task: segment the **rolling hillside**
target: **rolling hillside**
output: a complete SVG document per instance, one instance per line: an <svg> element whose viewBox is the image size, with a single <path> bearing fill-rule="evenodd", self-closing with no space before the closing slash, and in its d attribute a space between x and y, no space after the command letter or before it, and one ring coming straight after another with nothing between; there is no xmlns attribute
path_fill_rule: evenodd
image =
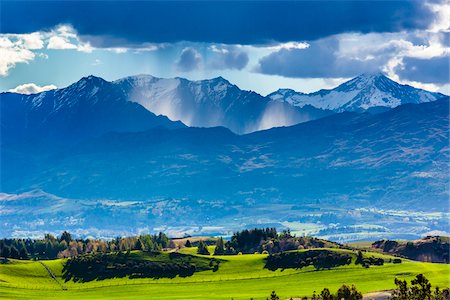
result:
<svg viewBox="0 0 450 300"><path fill-rule="evenodd" d="M290 297L311 296L313 291L318 291L326 287L335 290L344 283L354 284L364 293L394 288L394 278L409 279L422 272L435 286L448 287L450 283L446 274L450 271L449 265L413 262L405 260L399 264L386 263L382 266L372 266L367 269L354 264L329 270L315 271L313 267L308 267L301 269L290 269L271 271L264 268L266 254L249 254L249 255L219 256L223 261L217 271L205 271L183 278L178 277L171 279L135 278L137 279L120 278L92 281L85 283L65 282L62 277L63 260L43 261L38 262L28 261L12 261L12 263L0 265L0 293L3 298L14 298L18 297L32 299L43 298L50 299L64 297L70 297L124 299L178 299L182 298L197 299L251 299L265 299L273 289L283 300ZM392 257L375 253L365 253L369 256L377 256L389 261ZM357 254L344 250L333 250L338 252L351 254L354 260ZM182 252L189 253L195 252L195 248L185 248ZM55 275L55 279L50 278L48 271L43 264ZM149 259L146 254L142 254L142 259Z"/></svg>

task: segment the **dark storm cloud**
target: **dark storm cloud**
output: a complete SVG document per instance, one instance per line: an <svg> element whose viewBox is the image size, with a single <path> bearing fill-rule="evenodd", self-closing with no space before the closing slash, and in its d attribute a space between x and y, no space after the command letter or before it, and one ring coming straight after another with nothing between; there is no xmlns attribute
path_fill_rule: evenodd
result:
<svg viewBox="0 0 450 300"><path fill-rule="evenodd" d="M200 64L202 60L200 55L199 54L195 49L191 48L184 48L180 56L176 63L176 67L178 71L185 72L189 72L198 69Z"/></svg>
<svg viewBox="0 0 450 300"><path fill-rule="evenodd" d="M305 78L324 78L351 77L366 72L371 72L379 70L388 59L388 53L392 53L390 49L385 49L383 55L378 55L372 59L364 60L338 55L339 43L338 37L332 37L312 42L309 47L305 49L283 49L272 53L262 58L257 66L256 71L264 74L277 75L288 77Z"/></svg>
<svg viewBox="0 0 450 300"><path fill-rule="evenodd" d="M210 60L208 66L208 68L221 70L226 69L233 69L240 70L246 67L249 61L249 58L247 53L238 49L234 47L226 47L218 51L216 49L216 52Z"/></svg>
<svg viewBox="0 0 450 300"><path fill-rule="evenodd" d="M0 29L2 33L25 33L49 29L59 24L72 24L84 41L90 41L94 47L129 47L144 43L156 43L184 41L201 42L214 42L228 44L262 44L276 41L281 42L292 41L313 40L344 32L392 32L427 28L434 17L423 1L290 1L282 2L264 1L260 2L252 1L201 1L197 2L181 1L137 1L133 2L105 1L61 1L57 2L31 1L1 1L1 24Z"/></svg>
<svg viewBox="0 0 450 300"><path fill-rule="evenodd" d="M433 58L423 59L407 57L403 58L403 65L399 66L395 69L396 74L403 80L415 81L424 83L445 84L450 82L449 74L450 56L442 56Z"/></svg>

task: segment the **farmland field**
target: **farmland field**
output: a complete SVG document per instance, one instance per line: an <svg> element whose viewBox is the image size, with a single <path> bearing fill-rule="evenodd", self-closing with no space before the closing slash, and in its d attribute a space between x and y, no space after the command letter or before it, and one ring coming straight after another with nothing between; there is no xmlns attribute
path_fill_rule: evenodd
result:
<svg viewBox="0 0 450 300"><path fill-rule="evenodd" d="M373 266L366 268L353 264L357 253L347 250L337 250L332 251L349 252L353 257L353 262L349 265L328 270L317 270L311 266L300 269L289 269L273 271L264 269L266 254L254 254L227 256L219 256L223 261L216 272L211 270L199 272L187 277L163 278L158 279L148 278L116 278L79 283L63 280L63 259L37 261L27 261L13 260L9 263L0 265L0 299L45 299L75 297L75 299L191 299L265 299L274 289L281 299L312 295L313 291L321 291L325 286L335 291L343 284L354 284L364 293L394 288L394 277L410 280L419 273L424 274L435 286L448 287L450 283L450 265L415 262L403 259L402 263L396 264L388 262L393 257L377 253L367 253L366 255L384 258L387 262L382 266ZM134 251L132 254L145 260L150 258L146 253ZM197 248L183 248L181 253L194 254ZM55 275L54 280L46 267Z"/></svg>

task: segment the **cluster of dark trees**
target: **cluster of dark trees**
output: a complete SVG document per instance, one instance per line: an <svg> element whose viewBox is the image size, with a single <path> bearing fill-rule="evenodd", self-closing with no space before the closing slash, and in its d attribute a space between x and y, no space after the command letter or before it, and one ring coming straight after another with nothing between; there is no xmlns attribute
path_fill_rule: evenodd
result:
<svg viewBox="0 0 450 300"><path fill-rule="evenodd" d="M384 265L384 259L380 258L377 258L372 256L368 257L364 257L361 251L358 251L357 257L355 261L356 266L357 265L359 264L366 268L368 268L372 265L379 266ZM395 262L398 263L398 261Z"/></svg>
<svg viewBox="0 0 450 300"><path fill-rule="evenodd" d="M331 268L350 264L352 260L351 255L343 253L338 253L334 251L324 250L308 250L310 251L298 252L286 252L269 255L266 259L265 268L272 270L292 268L301 268L313 265L317 269L329 269Z"/></svg>
<svg viewBox="0 0 450 300"><path fill-rule="evenodd" d="M289 230L278 233L275 228L256 229L246 230L234 233L230 240L231 241L224 242L222 238L218 238L214 254L217 255L232 255L241 253L245 254L252 253L267 253L269 254L278 253L291 250L315 248L337 248L342 246L336 243L331 242L311 237L298 237L291 235Z"/></svg>
<svg viewBox="0 0 450 300"><path fill-rule="evenodd" d="M210 253L208 249L207 245L204 241L200 240L198 244L198 247L197 254L206 255L210 255Z"/></svg>
<svg viewBox="0 0 450 300"><path fill-rule="evenodd" d="M162 254L158 252L153 252L149 254L150 256L144 258L138 255L134 255L128 250L127 252L103 253L86 254L68 259L65 264L63 270L63 277L66 281L73 280L76 282L83 282L113 278L119 278L128 276L130 278L173 278L177 276L184 277L193 275L195 272L207 270L217 270L219 265L220 261L213 259L200 258L175 252L169 253L169 259L158 257Z"/></svg>
<svg viewBox="0 0 450 300"><path fill-rule="evenodd" d="M348 300L362 300L363 296L361 292L360 293L354 285L350 286L352 287L346 285L342 285L335 294L331 293L329 289L325 287L318 295L315 290L311 298L306 297L306 296L301 299L304 300L309 300L307 299L316 300L343 300L341 299ZM275 291L272 291L271 295L266 300L278 300L280 299ZM291 300L294 298L290 298Z"/></svg>
<svg viewBox="0 0 450 300"><path fill-rule="evenodd" d="M407 280L400 280L396 278L395 281L396 288L392 294L391 300L450 300L450 289L446 288L442 290L436 287L433 292L432 285L429 281L423 274L418 274L416 278L411 281L410 287L406 281Z"/></svg>
<svg viewBox="0 0 450 300"><path fill-rule="evenodd" d="M50 234L46 234L43 239L0 239L0 256L5 258L26 259L49 259L71 257L83 254L92 253L106 253L118 251L137 250L152 251L156 251L173 246L168 238L163 232L156 235L144 235L133 237L118 237L109 241L90 239L74 239L69 232L65 231L58 238Z"/></svg>

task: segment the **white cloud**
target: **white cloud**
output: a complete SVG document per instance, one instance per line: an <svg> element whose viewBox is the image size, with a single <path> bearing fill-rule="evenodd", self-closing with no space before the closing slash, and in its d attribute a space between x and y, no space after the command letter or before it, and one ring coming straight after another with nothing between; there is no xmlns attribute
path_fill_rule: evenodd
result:
<svg viewBox="0 0 450 300"><path fill-rule="evenodd" d="M40 50L45 48L50 49L73 49L84 52L92 52L94 48L89 43L85 43L80 40L76 32L71 26L62 25L57 27L53 30L48 32L36 32L28 34L0 34L0 76L7 76L10 69L14 68L17 64L24 63L28 63L32 61L37 57L48 58L47 54L35 51Z"/></svg>
<svg viewBox="0 0 450 300"><path fill-rule="evenodd" d="M435 14L435 19L428 30L432 32L449 32L450 24L450 6L448 0L445 0L441 2L443 3L428 3L424 4Z"/></svg>
<svg viewBox="0 0 450 300"><path fill-rule="evenodd" d="M212 51L212 52L225 54L229 52L229 50L224 46L223 45L219 47L218 45L211 45L211 46L207 48Z"/></svg>
<svg viewBox="0 0 450 300"><path fill-rule="evenodd" d="M268 47L265 47L273 51L278 51L282 49L290 50L295 49L304 49L309 48L310 44L309 44L306 42L288 42L284 43L281 43L277 45Z"/></svg>
<svg viewBox="0 0 450 300"><path fill-rule="evenodd" d="M50 85L40 86L33 83L28 83L17 86L13 89L7 91L22 94L34 94L46 91L52 90L58 88L54 85Z"/></svg>
<svg viewBox="0 0 450 300"><path fill-rule="evenodd" d="M26 47L26 43L22 40L12 39L10 37L0 36L0 76L7 76L10 69L15 67L16 64L21 63L28 63L35 58L35 53Z"/></svg>
<svg viewBox="0 0 450 300"><path fill-rule="evenodd" d="M47 49L77 49L77 46L69 42L68 39L65 38L60 36L52 36L49 40L47 47Z"/></svg>
<svg viewBox="0 0 450 300"><path fill-rule="evenodd" d="M44 43L42 34L39 32L33 32L35 33L18 35L15 36L19 36L24 48L29 49L35 50L36 49L41 49L44 47Z"/></svg>
<svg viewBox="0 0 450 300"><path fill-rule="evenodd" d="M47 47L47 49L61 50L68 49L75 49L78 51L90 53L95 49L88 43L82 42L78 36L77 32L72 26L66 25L60 25L49 33L46 33L47 36L49 36Z"/></svg>

